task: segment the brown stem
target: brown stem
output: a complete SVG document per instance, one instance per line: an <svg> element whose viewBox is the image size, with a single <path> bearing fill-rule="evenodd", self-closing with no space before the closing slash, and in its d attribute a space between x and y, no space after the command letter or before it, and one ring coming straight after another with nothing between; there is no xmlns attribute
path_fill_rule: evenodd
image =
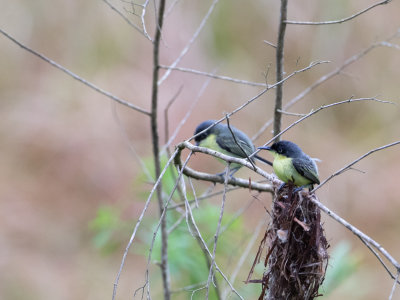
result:
<svg viewBox="0 0 400 300"><path fill-rule="evenodd" d="M156 30L153 51L153 70L152 87L151 110L151 130L153 150L153 155L155 167L155 177L158 178L161 173L161 168L159 150L159 139L157 121L158 88L159 66L159 51L165 6L165 0L160 0L158 13L158 17L156 21ZM168 235L166 225L166 214L163 214L163 209L164 205L162 195L162 184L160 183L157 187L157 198L159 206L159 210L161 217L161 262L160 266L162 275L164 300L170 300L170 282L168 266Z"/></svg>
<svg viewBox="0 0 400 300"><path fill-rule="evenodd" d="M278 82L282 81L284 74L284 39L286 27L287 11L287 4L288 0L281 0L280 22L279 25L278 39L276 53L276 81ZM276 90L276 94L274 114L274 128L273 133L275 137L280 131L281 127L281 114L280 110L282 110L283 85L283 84L283 82L277 85ZM275 140L276 142L280 140L278 136Z"/></svg>

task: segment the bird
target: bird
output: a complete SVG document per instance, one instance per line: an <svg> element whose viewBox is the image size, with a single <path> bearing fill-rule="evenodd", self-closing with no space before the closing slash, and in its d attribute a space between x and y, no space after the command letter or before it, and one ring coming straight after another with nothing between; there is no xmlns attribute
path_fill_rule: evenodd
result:
<svg viewBox="0 0 400 300"><path fill-rule="evenodd" d="M273 165L273 169L278 178L285 183L278 189L280 189L287 183L291 182L299 188L295 190L300 190L303 188L308 187L312 189L314 184L320 184L317 166L314 159L305 154L298 145L290 141L281 140L283 141L276 142L270 146L257 147L258 149L267 150L274 156Z"/></svg>
<svg viewBox="0 0 400 300"><path fill-rule="evenodd" d="M195 137L195 141L197 146L205 147L222 153L231 156L239 158L246 158L253 154L256 150L250 138L243 132L233 126L229 126L225 124L218 123L211 127L216 121L214 120L208 120L199 124L196 128L194 133ZM255 154L251 159L254 164L254 158L255 158L267 164L272 166L271 162ZM231 166L231 177L242 165L233 163ZM232 136L232 131L235 137Z"/></svg>

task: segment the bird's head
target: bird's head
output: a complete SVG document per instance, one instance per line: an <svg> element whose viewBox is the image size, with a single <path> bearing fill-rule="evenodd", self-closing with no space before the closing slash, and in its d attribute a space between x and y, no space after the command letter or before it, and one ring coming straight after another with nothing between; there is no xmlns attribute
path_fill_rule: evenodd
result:
<svg viewBox="0 0 400 300"><path fill-rule="evenodd" d="M302 151L299 146L292 142L283 140L275 143L270 146L264 147L259 147L258 149L268 150L269 151L274 155L279 155L287 157L292 158L298 157L302 155Z"/></svg>
<svg viewBox="0 0 400 300"><path fill-rule="evenodd" d="M214 120L208 120L199 124L196 128L194 135L196 135L201 132L204 131L204 132L197 136L195 138L196 145L199 145L201 141L205 140L208 136L216 131L219 124L216 125L212 127L207 130L205 130L217 121Z"/></svg>

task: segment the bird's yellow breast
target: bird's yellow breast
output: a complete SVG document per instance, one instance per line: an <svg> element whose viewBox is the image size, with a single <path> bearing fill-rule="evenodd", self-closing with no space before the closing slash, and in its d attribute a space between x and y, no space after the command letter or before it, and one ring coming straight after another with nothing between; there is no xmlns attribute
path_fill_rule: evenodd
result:
<svg viewBox="0 0 400 300"><path fill-rule="evenodd" d="M305 177L299 174L293 165L292 159L288 157L275 153L274 152L274 157L273 168L275 173L278 177L280 179L286 183L290 182L289 181L293 182L296 186L302 186L307 185L311 183L311 181Z"/></svg>
<svg viewBox="0 0 400 300"><path fill-rule="evenodd" d="M202 140L199 144L199 146L211 149L222 153L229 156L237 157L241 158L239 156L235 155L232 153L227 151L219 146L216 140L217 138L218 137L214 134L210 134L207 138ZM240 164L232 163L230 167L230 169L239 168L242 166ZM226 163L224 160L217 158L220 162L225 163Z"/></svg>

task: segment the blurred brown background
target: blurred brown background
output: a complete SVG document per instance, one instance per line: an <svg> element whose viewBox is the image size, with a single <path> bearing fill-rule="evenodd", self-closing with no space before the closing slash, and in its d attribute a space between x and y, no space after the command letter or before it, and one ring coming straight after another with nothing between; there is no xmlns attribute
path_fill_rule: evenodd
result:
<svg viewBox="0 0 400 300"><path fill-rule="evenodd" d="M114 281L126 243L143 206L143 199L138 192L147 192L152 186L138 179L141 167L129 147L133 146L143 159L149 158L151 151L149 118L114 103L23 50L0 35L0 206L0 299L110 299ZM22 42L104 89L147 109L150 105L152 62L152 44L126 23L102 1L1 0L0 27ZM262 41L276 42L279 1L220 1L198 38L178 66L264 83L264 74L269 68L268 83L274 83L275 62L274 49ZM319 198L330 208L383 245L399 261L400 197L400 150L398 146L372 155L355 166L364 172L348 171L318 191ZM344 105L323 111L292 129L282 138L293 140L312 156L323 160L319 165L321 180L373 148L399 140L400 112L398 105L365 102ZM285 69L288 74L317 60L332 61L295 76L285 83L284 98L285 103L325 74L340 66L351 56L395 33L400 26L398 0L387 5L380 6L349 22L327 26L306 26L288 25L285 46ZM321 105L356 97L374 97L399 103L400 51L393 48L378 47L307 96L292 108L292 112L305 113ZM332 247L346 239L362 262L356 272L330 295L328 299L384 299L389 296L392 283L384 269L360 241L339 224L324 216L326 232ZM261 88L212 79L190 117L173 144L191 136L196 125L203 120L219 118L257 94ZM178 1L165 20L161 57L161 64L170 65L188 42L210 6L211 1ZM160 87L160 136L164 142L163 115L166 105L182 86L182 91L170 109L170 132L180 121L208 78L174 71ZM103 255L93 245L91 232L88 225L101 205L109 205L123 211L122 215L130 224L120 248L108 255ZM288 18L292 20L330 20L344 18L370 5L375 1L315 1L289 1ZM230 122L252 136L272 115L274 89L233 117ZM120 299L127 299L143 281L146 258L132 252L123 271L118 293ZM265 214L259 205L254 205L243 216L250 231ZM198 154L191 166L219 173L224 167ZM242 198L249 199L248 192L230 196L227 210L233 212L243 206ZM113 1L134 23L139 24L128 2ZM147 16L148 32L153 33L153 7L149 6ZM254 144L261 145L272 136L269 128ZM292 123L297 117L285 116L283 128ZM261 195L265 205L270 206L270 195ZM251 171L241 170L237 175L246 178ZM148 214L157 217L157 209L151 209ZM241 284L247 274L245 270L238 280ZM399 289L393 299L400 299ZM399 38L392 41L400 45Z"/></svg>

